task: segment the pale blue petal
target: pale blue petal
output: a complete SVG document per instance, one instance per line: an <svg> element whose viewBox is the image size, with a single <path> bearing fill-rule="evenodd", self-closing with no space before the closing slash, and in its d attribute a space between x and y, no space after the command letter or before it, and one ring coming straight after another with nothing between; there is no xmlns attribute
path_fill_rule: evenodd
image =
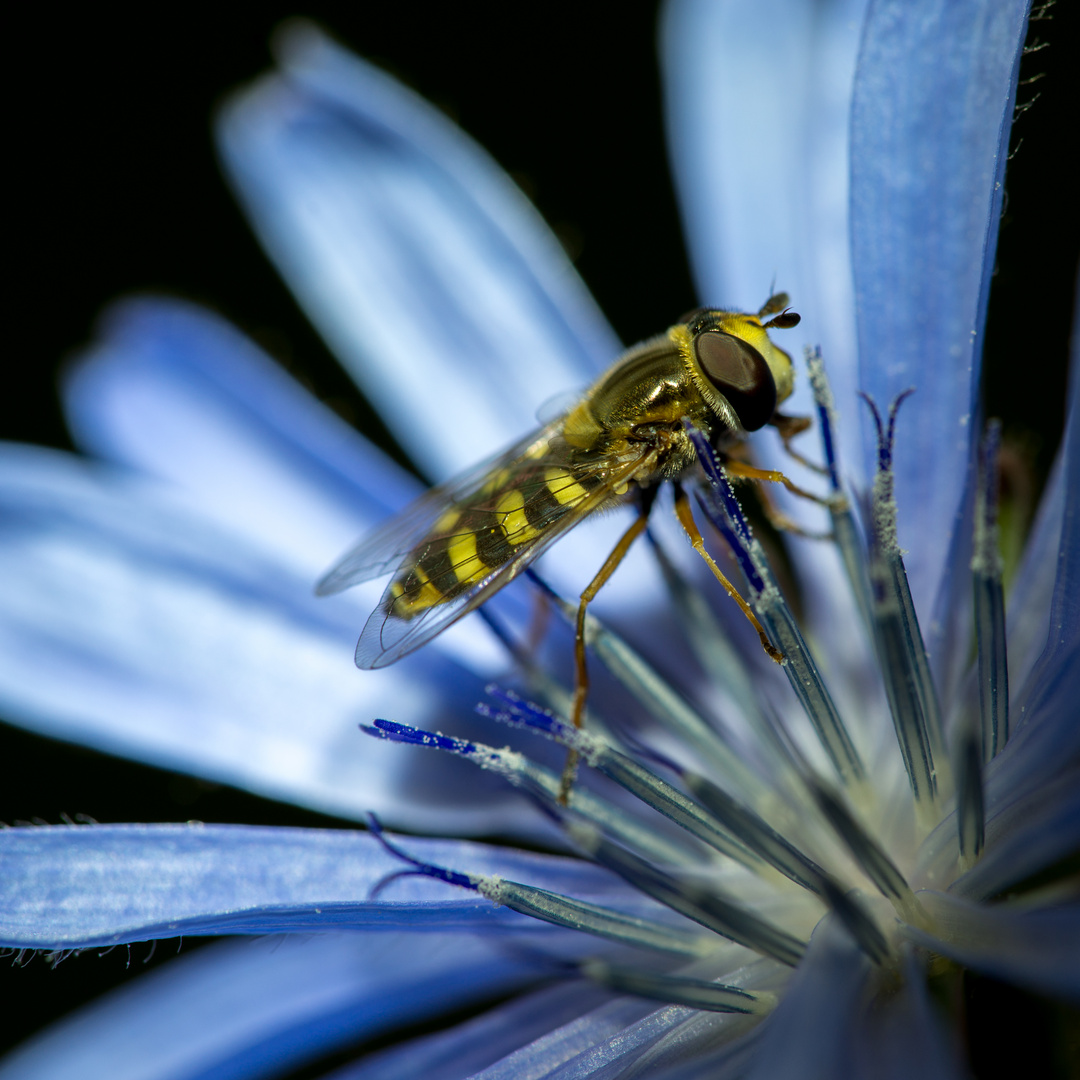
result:
<svg viewBox="0 0 1080 1080"><path fill-rule="evenodd" d="M530 1042L596 1008L610 994L589 983L574 982L546 988L519 998L446 1031L416 1039L372 1055L329 1075L325 1080L414 1080L419 1077L429 1080L464 1080Z"/></svg>
<svg viewBox="0 0 1080 1080"><path fill-rule="evenodd" d="M516 1080L521 1076L568 1080L625 1076L651 1076L666 1069L692 1063L711 1066L697 1075L713 1076L715 1061L701 1056L716 1045L729 1042L757 1024L756 1018L695 1010L681 1006L661 1006L631 998L616 1000L551 1031L480 1073L472 1080ZM715 956L713 974L732 984L749 988L775 990L787 979L787 969L771 961L748 960L751 952L732 946L725 957ZM734 1055L741 1060L741 1048Z"/></svg>
<svg viewBox="0 0 1080 1080"><path fill-rule="evenodd" d="M1080 320L1074 330L1073 367L1070 380L1068 417L1060 459L1061 493L1060 526L1055 545L1045 530L1035 541L1055 573L1053 592L1043 622L1045 636L1043 649L1014 699L1015 705L1010 714L1011 739L987 775L987 791L991 799L1016 796L1043 785L1057 773L1080 762L1080 724L1076 723L1076 703L1080 698L1080 339Z"/></svg>
<svg viewBox="0 0 1080 1080"><path fill-rule="evenodd" d="M627 1029L646 1015L654 1012L655 1005L639 999L619 998L563 1025L474 1075L470 1080L518 1080L522 1077L567 1080L588 1077L600 1069L600 1075L618 1075L617 1071L605 1069L611 1058L596 1060L601 1048L607 1048L610 1041L617 1050ZM625 1068L627 1063L616 1058L616 1069Z"/></svg>
<svg viewBox="0 0 1080 1080"><path fill-rule="evenodd" d="M1018 906L976 904L953 895L923 890L916 895L932 920L933 932L926 932L905 924L903 932L915 942L951 958L966 967L1041 993L1048 993L1080 1002L1080 905L1075 900L1058 907L1028 909Z"/></svg>
<svg viewBox="0 0 1080 1080"><path fill-rule="evenodd" d="M849 1039L870 973L870 961L830 916L815 929L808 952L796 971L780 1004L761 1029L760 1051L748 1076L752 1080L825 1080L847 1075L849 1059Z"/></svg>
<svg viewBox="0 0 1080 1080"><path fill-rule="evenodd" d="M555 928L500 907L469 890L425 877L407 876L395 880L374 898L371 891L381 882L412 867L386 851L369 832L190 824L26 827L0 830L0 852L5 870L0 885L0 947L54 949L112 945L164 937L356 929L457 928L515 932L540 944ZM591 863L474 844L402 837L410 856L462 873L506 877L598 903L640 909L638 894Z"/></svg>
<svg viewBox="0 0 1080 1080"><path fill-rule="evenodd" d="M1053 778L1044 778L1022 797L1000 784L987 784L991 799L987 815L985 852L975 866L952 885L949 891L970 899L984 900L1000 895L1010 888L1080 852L1080 762L1074 762L1071 767L1065 762ZM951 824L955 835L954 818Z"/></svg>
<svg viewBox="0 0 1080 1080"><path fill-rule="evenodd" d="M852 116L851 155L852 250L862 387L883 407L912 385L918 392L901 411L897 427L896 483L900 545L910 551L906 558L915 603L929 629L929 617L945 579L968 471L988 287L994 262L1003 177L1019 60L1026 29L1027 0L875 0L869 11L859 56ZM869 423L863 425L867 462L872 458L873 441Z"/></svg>
<svg viewBox="0 0 1080 1080"><path fill-rule="evenodd" d="M1048 634L1048 621L1054 594L1066 495L1064 463L1064 445L1059 450L1044 489L1036 517L1026 542L1021 563L1010 589L1006 604L1010 705L1016 716L1021 715L1030 675L1045 647Z"/></svg>
<svg viewBox="0 0 1080 1080"><path fill-rule="evenodd" d="M843 1075L851 1080L958 1080L967 1080L969 1074L961 1061L958 1041L950 1036L929 995L925 969L912 954L909 946L903 959L901 984L895 991L879 993L871 1007L863 1012L851 1036L851 1065Z"/></svg>
<svg viewBox="0 0 1080 1080"><path fill-rule="evenodd" d="M1074 298L1067 413L1064 433L1025 550L1021 565L1012 584L1007 606L1009 671L1015 717L1022 720L1028 689L1038 690L1038 676L1030 683L1034 667L1050 643L1051 619L1071 618L1073 628L1080 625L1077 596L1078 578L1076 545L1080 544L1080 530L1077 525L1077 489L1080 484L1080 280L1078 276Z"/></svg>
<svg viewBox="0 0 1080 1080"><path fill-rule="evenodd" d="M746 3L682 0L666 5L661 30L661 53L669 150L700 301L756 310L774 288L788 292L803 321L796 330L778 333L775 339L792 353L797 369L796 392L783 411L813 416L814 408L800 353L807 342L822 347L839 414L837 433L842 470L857 475L860 464L854 307L848 238L849 115L856 54L866 0L835 0L814 4L791 0ZM790 549L799 570L813 635L838 686L858 685L861 697L838 703L848 716L872 716L859 674L867 669L868 651L839 560L827 544L795 542ZM800 468L769 433L753 438L755 455L764 463L793 475L808 488L820 491L820 478ZM828 529L820 509L780 491L784 512L811 529ZM818 455L818 442L811 433L800 444L811 457Z"/></svg>
<svg viewBox="0 0 1080 1080"><path fill-rule="evenodd" d="M559 246L525 198L485 154L437 111L385 75L337 47L309 24L292 28L282 41L283 73L262 79L227 105L217 129L225 167L269 254L327 341L380 412L404 448L434 481L445 478L519 438L535 421L535 409L554 396L579 387L620 348Z"/></svg>
<svg viewBox="0 0 1080 1080"><path fill-rule="evenodd" d="M1064 674L1072 691L1080 690L1080 669L1076 663L1077 651L1080 647L1080 290L1078 290L1076 320L1074 324L1068 412L1062 452L1065 498L1060 532L1055 552L1056 579L1049 613L1047 638L1043 652L1028 679L1022 714L1017 719L1017 728L1034 727L1039 712L1049 712L1043 701L1053 692L1052 684ZM1068 726L1067 710L1050 713L1060 726Z"/></svg>
<svg viewBox="0 0 1080 1080"><path fill-rule="evenodd" d="M865 0L833 0L815 5L793 0L746 3L681 0L665 7L661 49L669 148L700 301L756 310L774 287L788 292L803 321L797 330L777 337L794 355L801 372L801 345L809 341L822 347L840 410L841 455L846 468L857 468L854 304L848 240L848 148L851 93ZM812 413L808 382L800 376L795 397L785 411Z"/></svg>
<svg viewBox="0 0 1080 1080"><path fill-rule="evenodd" d="M328 934L234 942L207 948L174 961L108 995L39 1034L0 1064L2 1080L243 1080L248 1077L273 1076L365 1039L512 991L536 978L536 962L489 939L465 933L390 933Z"/></svg>
<svg viewBox="0 0 1080 1080"><path fill-rule="evenodd" d="M435 649L379 672L358 672L352 662L355 634L374 598L316 600L307 581L236 537L221 533L155 487L56 452L8 445L0 458L0 706L9 719L38 732L349 817L374 809L395 824L438 832L489 832L520 827L535 831L537 815L498 778L460 762L371 740L357 726L381 715L452 727L483 695L483 684Z"/></svg>
<svg viewBox="0 0 1080 1080"><path fill-rule="evenodd" d="M95 343L68 371L63 388L68 420L77 443L92 453L170 480L194 494L203 513L287 560L314 582L355 539L420 492L422 486L281 370L247 338L217 315L178 300L147 298L118 303L103 317Z"/></svg>

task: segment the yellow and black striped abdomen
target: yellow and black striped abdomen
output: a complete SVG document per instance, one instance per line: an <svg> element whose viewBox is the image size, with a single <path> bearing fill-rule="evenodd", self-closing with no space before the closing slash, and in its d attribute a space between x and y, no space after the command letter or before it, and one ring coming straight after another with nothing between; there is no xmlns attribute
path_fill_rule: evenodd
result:
<svg viewBox="0 0 1080 1080"><path fill-rule="evenodd" d="M557 523L580 507L603 481L595 471L551 464L540 461L520 462L493 475L471 500L449 510L437 521L430 535L420 543L392 583L388 594L388 615L408 620L434 606L459 598L540 538Z"/></svg>

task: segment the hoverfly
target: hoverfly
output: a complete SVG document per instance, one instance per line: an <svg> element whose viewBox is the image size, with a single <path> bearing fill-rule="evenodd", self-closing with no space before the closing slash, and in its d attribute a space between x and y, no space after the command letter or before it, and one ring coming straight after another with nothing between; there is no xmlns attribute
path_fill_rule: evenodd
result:
<svg viewBox="0 0 1080 1080"><path fill-rule="evenodd" d="M746 604L707 555L679 482L696 467L696 452L685 429L687 422L705 433L716 448L725 452L768 423L777 427L785 441L810 423L776 411L793 390L794 371L790 356L771 342L768 330L797 326L800 316L787 310L787 294L776 294L755 314L699 308L666 331L629 349L565 413L482 466L432 490L361 542L317 586L318 594L329 594L392 571L393 578L362 632L354 655L359 668L383 668L416 650L513 580L572 527L594 513L637 498L641 511L580 599L575 646L577 674L572 720L579 726L587 687L584 635L585 608L644 528L655 491L667 480L676 483L676 510L695 547L754 624L768 653L781 661ZM784 482L786 477L731 462L734 474Z"/></svg>

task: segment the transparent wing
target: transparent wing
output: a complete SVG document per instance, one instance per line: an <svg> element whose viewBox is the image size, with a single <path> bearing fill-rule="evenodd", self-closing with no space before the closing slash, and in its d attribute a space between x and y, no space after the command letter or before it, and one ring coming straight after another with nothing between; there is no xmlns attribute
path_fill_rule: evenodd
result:
<svg viewBox="0 0 1080 1080"><path fill-rule="evenodd" d="M519 457L489 475L468 504L458 504L458 520L449 529L432 533L410 552L366 624L356 647L356 664L364 669L384 667L417 649L511 581L578 522L598 510L613 504L625 493L628 482L655 454L647 449L617 461L567 462L555 437L547 453L539 458Z"/></svg>
<svg viewBox="0 0 1080 1080"><path fill-rule="evenodd" d="M315 590L317 595L330 595L396 570L420 542L433 533L440 518L460 507L469 505L492 476L532 451L547 446L560 423L554 422L534 432L516 444L441 485L434 487L366 536L334 566L318 583Z"/></svg>

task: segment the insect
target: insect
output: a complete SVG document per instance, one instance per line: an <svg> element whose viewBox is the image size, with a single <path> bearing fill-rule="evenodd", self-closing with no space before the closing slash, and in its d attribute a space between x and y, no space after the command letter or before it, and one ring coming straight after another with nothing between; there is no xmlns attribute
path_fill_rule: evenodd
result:
<svg viewBox="0 0 1080 1080"><path fill-rule="evenodd" d="M429 492L361 542L318 584L317 593L329 594L392 571L392 580L361 633L355 656L359 668L382 668L413 652L514 579L572 527L589 516L624 502L638 500L640 512L580 598L575 644L576 680L572 720L579 726L587 690L584 631L586 608L643 529L656 491L665 480L676 484L676 512L694 545L757 629L766 652L781 661L751 611L706 553L680 482L696 467L696 453L686 430L687 422L707 434L715 448L725 452L768 423L777 427L785 441L810 423L776 411L793 390L794 371L790 356L771 342L767 331L797 326L800 316L787 310L788 296L782 293L772 296L756 314L699 308L663 333L627 350L587 391L576 405L489 462ZM730 460L733 474L788 483L785 477Z"/></svg>

